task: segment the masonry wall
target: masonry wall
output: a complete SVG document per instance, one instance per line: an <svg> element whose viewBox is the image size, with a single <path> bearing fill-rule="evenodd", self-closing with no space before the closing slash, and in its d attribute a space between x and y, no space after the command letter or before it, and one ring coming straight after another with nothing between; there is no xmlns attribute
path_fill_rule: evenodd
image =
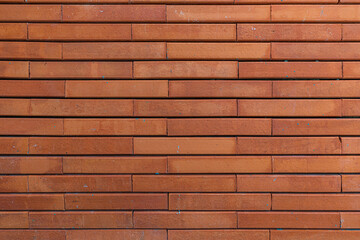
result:
<svg viewBox="0 0 360 240"><path fill-rule="evenodd" d="M292 240L360 240L360 119L360 9L359 0L24 0L0 0L0 239L75 240Z"/></svg>

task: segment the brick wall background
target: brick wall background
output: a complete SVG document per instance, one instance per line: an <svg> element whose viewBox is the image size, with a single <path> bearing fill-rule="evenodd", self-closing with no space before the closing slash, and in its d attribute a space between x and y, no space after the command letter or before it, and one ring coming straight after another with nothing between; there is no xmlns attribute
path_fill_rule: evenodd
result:
<svg viewBox="0 0 360 240"><path fill-rule="evenodd" d="M360 44L360 0L0 0L0 239L75 240L302 240L360 240L360 138Z"/></svg>

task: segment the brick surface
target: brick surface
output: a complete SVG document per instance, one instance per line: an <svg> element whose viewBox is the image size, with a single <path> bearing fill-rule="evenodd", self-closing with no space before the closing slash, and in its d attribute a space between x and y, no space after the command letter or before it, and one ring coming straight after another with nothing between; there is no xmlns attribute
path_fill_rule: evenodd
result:
<svg viewBox="0 0 360 240"><path fill-rule="evenodd" d="M63 135L63 120L54 118L55 119L37 118L0 118L0 135Z"/></svg>
<svg viewBox="0 0 360 240"><path fill-rule="evenodd" d="M360 235L360 231L350 231L328 230L283 230L285 231L277 230L271 230L271 233L272 239L277 240L291 240L295 239L310 240L319 240L323 239L336 240L353 240L358 239Z"/></svg>
<svg viewBox="0 0 360 240"><path fill-rule="evenodd" d="M56 240L65 240L65 232L60 230L0 230L0 238L1 240L12 239L30 239L45 240L49 239Z"/></svg>
<svg viewBox="0 0 360 240"><path fill-rule="evenodd" d="M25 40L27 37L27 24L23 23L1 23L0 26L0 39L5 40Z"/></svg>
<svg viewBox="0 0 360 240"><path fill-rule="evenodd" d="M28 228L29 226L28 217L28 213L26 212L1 212L0 215L0 227L3 229L7 229L24 228ZM0 236L1 238L1 234L0 232Z"/></svg>
<svg viewBox="0 0 360 240"><path fill-rule="evenodd" d="M0 154L8 155L9 154L24 154L28 153L28 142L29 142L28 138L24 137L0 137Z"/></svg>
<svg viewBox="0 0 360 240"><path fill-rule="evenodd" d="M10 211L17 210L64 210L64 199L62 194L10 194L6 195L2 194L0 197L0 210L12 210Z"/></svg>
<svg viewBox="0 0 360 240"><path fill-rule="evenodd" d="M120 230L83 230L71 231L67 231L66 236L67 240L95 240L101 238L115 239L117 238L127 240L166 240L167 238L166 230L128 230L122 229Z"/></svg>
<svg viewBox="0 0 360 240"><path fill-rule="evenodd" d="M65 89L65 81L57 81L35 80L0 80L0 96L3 97L64 97L65 95L64 89Z"/></svg>
<svg viewBox="0 0 360 240"><path fill-rule="evenodd" d="M2 156L0 159L0 173L3 174L62 174L62 157L6 157Z"/></svg>
<svg viewBox="0 0 360 240"><path fill-rule="evenodd" d="M360 217L359 213L354 213L342 212L341 214L340 212L341 220L341 228L344 229L357 229L359 226L360 221Z"/></svg>
<svg viewBox="0 0 360 240"><path fill-rule="evenodd" d="M28 71L29 67L29 63L24 61L0 61L0 78L27 78L29 77L29 73Z"/></svg>
<svg viewBox="0 0 360 240"><path fill-rule="evenodd" d="M1 176L0 179L0 192L4 193L23 192L27 192L28 190L28 177L26 176Z"/></svg>
<svg viewBox="0 0 360 240"><path fill-rule="evenodd" d="M59 43L54 43L32 42L0 42L0 59L28 60L26 59L37 60L47 59L51 60L60 59L62 58L62 45Z"/></svg>
<svg viewBox="0 0 360 240"><path fill-rule="evenodd" d="M62 16L61 11L61 5L35 5L13 4L2 4L0 7L0 21L25 22L29 21L30 22L44 22L49 21L47 22L61 21Z"/></svg>
<svg viewBox="0 0 360 240"><path fill-rule="evenodd" d="M226 240L224 239L232 240L244 238L244 239L255 240L269 240L269 231L265 230L258 230L260 231L254 230L169 230L168 232L169 240L191 239L206 240L204 239L211 240Z"/></svg>

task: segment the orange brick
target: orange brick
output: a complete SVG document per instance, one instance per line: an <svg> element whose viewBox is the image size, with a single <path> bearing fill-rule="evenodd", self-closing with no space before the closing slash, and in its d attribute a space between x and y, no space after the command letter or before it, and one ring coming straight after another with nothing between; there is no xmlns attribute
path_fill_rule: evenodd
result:
<svg viewBox="0 0 360 240"><path fill-rule="evenodd" d="M64 210L64 199L62 194L2 194L0 197L0 210L7 210L5 211L14 210Z"/></svg>
<svg viewBox="0 0 360 240"><path fill-rule="evenodd" d="M360 135L360 121L355 119L273 119L273 135Z"/></svg>
<svg viewBox="0 0 360 240"><path fill-rule="evenodd" d="M238 62L232 61L160 61L150 61L144 62L140 61L138 62L134 62L134 78L145 79L204 79L208 78L215 79L231 79L238 78Z"/></svg>
<svg viewBox="0 0 360 240"><path fill-rule="evenodd" d="M235 212L180 212L171 211L167 212L134 212L134 228L163 228L178 229L185 228L190 229L195 228L199 229L204 228L236 228L236 223L237 221Z"/></svg>
<svg viewBox="0 0 360 240"><path fill-rule="evenodd" d="M356 41L360 40L359 34L360 32L360 26L357 24L343 24L343 29L342 40L345 41ZM360 2L360 1L358 2L359 4Z"/></svg>
<svg viewBox="0 0 360 240"><path fill-rule="evenodd" d="M83 230L71 231L67 231L66 238L68 240L96 240L104 238L105 239L111 239L134 240L167 240L167 234L166 230L133 230L123 229L121 230Z"/></svg>
<svg viewBox="0 0 360 240"><path fill-rule="evenodd" d="M150 118L146 119L64 119L64 134L67 135L133 135L167 135L166 119L157 119ZM0 134L1 132L1 126L0 128ZM0 121L1 124L1 118Z"/></svg>
<svg viewBox="0 0 360 240"><path fill-rule="evenodd" d="M29 37L30 40L48 40L53 41L57 40L62 41L117 41L131 40L131 24L40 24L34 23L28 25Z"/></svg>
<svg viewBox="0 0 360 240"><path fill-rule="evenodd" d="M352 5L285 5L273 5L271 13L271 20L274 22L355 22L360 20L358 13L360 6Z"/></svg>
<svg viewBox="0 0 360 240"><path fill-rule="evenodd" d="M28 78L29 76L29 62L24 62L18 61L12 62L14 61L0 61L0 78Z"/></svg>
<svg viewBox="0 0 360 240"><path fill-rule="evenodd" d="M273 172L278 173L356 173L360 171L360 157L356 156L273 156Z"/></svg>
<svg viewBox="0 0 360 240"><path fill-rule="evenodd" d="M240 192L341 192L341 177L338 175L237 175L237 191Z"/></svg>
<svg viewBox="0 0 360 240"><path fill-rule="evenodd" d="M357 99L343 99L342 102L342 115L345 116L358 116L360 115L359 100Z"/></svg>
<svg viewBox="0 0 360 240"><path fill-rule="evenodd" d="M61 11L61 5L35 5L13 4L2 4L0 7L0 21L5 22L5 21L30 22L38 22L47 21L51 22L56 21L61 21L62 16Z"/></svg>
<svg viewBox="0 0 360 240"><path fill-rule="evenodd" d="M167 194L136 194L130 193L132 194L65 194L65 205L67 210L105 210L116 209L120 210L135 209L153 209L159 210L168 208L168 201Z"/></svg>
<svg viewBox="0 0 360 240"><path fill-rule="evenodd" d="M63 5L62 9L63 17L63 22L163 22L166 20L165 11L165 5Z"/></svg>
<svg viewBox="0 0 360 240"><path fill-rule="evenodd" d="M21 192L27 192L28 190L28 177L26 176L0 176L0 192L6 193ZM1 227L1 222L0 225Z"/></svg>
<svg viewBox="0 0 360 240"><path fill-rule="evenodd" d="M182 5L178 5L174 6L167 6L167 21L170 22L236 22L264 22L270 21L270 6L262 6L258 5L250 6L241 6L209 5L204 6L198 5L194 5L190 6Z"/></svg>
<svg viewBox="0 0 360 240"><path fill-rule="evenodd" d="M231 137L225 138L218 137L218 138L205 137L201 138L199 137L195 138L179 137L161 137L155 138L139 137L134 139L134 154L148 154L152 155L163 154L205 154L236 154L236 139Z"/></svg>
<svg viewBox="0 0 360 240"><path fill-rule="evenodd" d="M64 165L63 168L64 173L166 173L167 165L167 157L102 157L64 157L63 162Z"/></svg>
<svg viewBox="0 0 360 240"><path fill-rule="evenodd" d="M237 24L237 40L240 41L341 41L341 24Z"/></svg>
<svg viewBox="0 0 360 240"><path fill-rule="evenodd" d="M133 150L132 137L106 137L108 138L100 137L31 137L29 143L29 154L50 155L81 155L85 154L89 155L92 154L96 155L127 154L132 154Z"/></svg>
<svg viewBox="0 0 360 240"><path fill-rule="evenodd" d="M65 176L29 176L29 192L112 192L131 191L131 175L124 175L120 176L114 175L88 175L74 176L69 175Z"/></svg>
<svg viewBox="0 0 360 240"><path fill-rule="evenodd" d="M63 135L63 119L55 119L33 118L0 118L0 135Z"/></svg>
<svg viewBox="0 0 360 240"><path fill-rule="evenodd" d="M0 23L0 39L3 40L23 40L27 39L27 24L25 23Z"/></svg>
<svg viewBox="0 0 360 240"><path fill-rule="evenodd" d="M358 79L360 76L359 66L360 66L358 62L343 62L343 78L346 79Z"/></svg>
<svg viewBox="0 0 360 240"><path fill-rule="evenodd" d="M238 228L277 228L314 229L324 228L328 229L335 228L340 228L340 213L309 212L257 212L238 212Z"/></svg>
<svg viewBox="0 0 360 240"><path fill-rule="evenodd" d="M224 97L245 98L251 97L258 98L263 98L272 97L272 81L230 81L221 81L223 80L211 81L201 80L195 81L187 80L185 81L175 80L169 82L169 97L204 98L202 97L220 98Z"/></svg>
<svg viewBox="0 0 360 240"><path fill-rule="evenodd" d="M108 116L133 116L133 100L100 100L88 99L84 100L68 99L31 99L31 106L30 110L32 116Z"/></svg>
<svg viewBox="0 0 360 240"><path fill-rule="evenodd" d="M195 194L182 193L178 194L169 194L169 210L231 210L270 210L271 206L271 198L270 194L219 194L215 193L211 194L201 194L197 193Z"/></svg>
<svg viewBox="0 0 360 240"><path fill-rule="evenodd" d="M233 0L130 0L130 3L158 3L175 4L233 4Z"/></svg>
<svg viewBox="0 0 360 240"><path fill-rule="evenodd" d="M239 79L260 78L264 79L271 78L282 78L287 79L300 78L321 79L338 78L342 78L342 62L288 62L239 62Z"/></svg>
<svg viewBox="0 0 360 240"><path fill-rule="evenodd" d="M319 81L300 81L273 81L273 97L294 98L331 98L354 97L358 97L360 94L360 81L352 80L346 81L348 80L336 81L338 80L331 81L327 81L323 80Z"/></svg>
<svg viewBox="0 0 360 240"><path fill-rule="evenodd" d="M312 117L337 116L341 116L341 100L334 99L324 100L314 100L316 99L308 100L276 100L278 99L270 100L255 100L238 100L238 115L241 116L291 116L295 117L297 116L306 117L310 116Z"/></svg>
<svg viewBox="0 0 360 240"><path fill-rule="evenodd" d="M341 228L344 229L358 229L360 225L360 214L358 213L354 213L342 212L344 213L340 213L341 219Z"/></svg>
<svg viewBox="0 0 360 240"><path fill-rule="evenodd" d="M167 59L180 60L185 59L204 60L255 60L270 59L270 43L167 43Z"/></svg>
<svg viewBox="0 0 360 240"><path fill-rule="evenodd" d="M360 231L350 231L328 230L286 230L280 231L282 230L274 231L276 230L271 230L271 236L272 240L293 240L297 239L306 240L321 240L325 239L330 240L355 240L359 239L360 235Z"/></svg>
<svg viewBox="0 0 360 240"><path fill-rule="evenodd" d="M185 239L192 240L236 240L242 239L255 240L269 240L269 231L265 230L168 230L168 240L181 240Z"/></svg>
<svg viewBox="0 0 360 240"><path fill-rule="evenodd" d="M31 59L37 60L46 59L62 59L62 43L56 43L34 42L0 42L0 59L13 59L18 60L18 59L22 60Z"/></svg>
<svg viewBox="0 0 360 240"><path fill-rule="evenodd" d="M358 60L360 53L360 43L272 43L271 48L271 58L277 60L283 59L296 60Z"/></svg>
<svg viewBox="0 0 360 240"><path fill-rule="evenodd" d="M88 3L92 4L101 3L128 3L129 0L27 0L27 2L32 3Z"/></svg>
<svg viewBox="0 0 360 240"><path fill-rule="evenodd" d="M342 153L345 154L355 154L360 153L360 138L354 137L341 137L342 149Z"/></svg>
<svg viewBox="0 0 360 240"><path fill-rule="evenodd" d="M0 228L3 229L22 228L29 228L28 215L28 213L26 212L1 212L0 215ZM0 233L0 239L2 239L1 236L1 230ZM7 238L10 239L12 238Z"/></svg>
<svg viewBox="0 0 360 240"><path fill-rule="evenodd" d="M24 137L0 137L0 154L24 154L28 153L28 138Z"/></svg>
<svg viewBox="0 0 360 240"><path fill-rule="evenodd" d="M63 43L63 59L68 60L130 60L134 59L138 60L155 59L153 60L162 59L166 59L166 43L137 42L131 42L117 43L111 42L113 43ZM1 50L1 44L0 47Z"/></svg>
<svg viewBox="0 0 360 240"><path fill-rule="evenodd" d="M48 81L40 80L42 81L30 80L0 80L0 96L3 97L64 97L65 95L64 91L65 87L65 81Z"/></svg>
<svg viewBox="0 0 360 240"><path fill-rule="evenodd" d="M48 240L48 239L55 240L65 240L65 232L60 230L27 230L21 229L23 230L0 230L0 240L15 239L25 239Z"/></svg>
<svg viewBox="0 0 360 240"><path fill-rule="evenodd" d="M359 192L360 187L359 183L360 179L360 176L358 175L342 175L342 191L345 192Z"/></svg>
<svg viewBox="0 0 360 240"><path fill-rule="evenodd" d="M1 100L0 98L0 115L5 116L11 116L9 115L18 116L24 116L29 115L30 101L30 99L6 99L2 98Z"/></svg>
<svg viewBox="0 0 360 240"><path fill-rule="evenodd" d="M181 175L171 176L161 175L157 176L151 175L133 175L133 191L136 192L234 192L236 187L236 179L235 175Z"/></svg>
<svg viewBox="0 0 360 240"><path fill-rule="evenodd" d="M29 214L30 228L46 229L47 228L69 228L73 229L84 228L132 228L132 212L91 212L30 212Z"/></svg>
<svg viewBox="0 0 360 240"><path fill-rule="evenodd" d="M238 154L341 154L341 145L340 141L338 137L237 137L237 148Z"/></svg>
<svg viewBox="0 0 360 240"><path fill-rule="evenodd" d="M302 3L306 3L310 4L315 3L322 3L320 4L329 3L338 3L338 0L235 0L235 4L265 4L276 3L287 4Z"/></svg>
<svg viewBox="0 0 360 240"><path fill-rule="evenodd" d="M340 0L340 3L359 3L359 0Z"/></svg>
<svg viewBox="0 0 360 240"><path fill-rule="evenodd" d="M267 156L208 156L210 157L202 156L168 156L168 172L171 173L266 173L271 172L271 158Z"/></svg>
<svg viewBox="0 0 360 240"><path fill-rule="evenodd" d="M172 116L176 117L197 116L237 116L237 108L236 100L212 100L214 99L208 100L204 99L200 100L177 100L134 100L134 116Z"/></svg>
<svg viewBox="0 0 360 240"><path fill-rule="evenodd" d="M85 98L122 98L126 97L131 98L137 97L152 98L161 97L168 97L168 81L164 80L155 80L151 81L147 80L129 81L124 80L116 81L118 80L106 81L94 80L96 81L66 81L66 97Z"/></svg>
<svg viewBox="0 0 360 240"><path fill-rule="evenodd" d="M62 174L62 157L0 157L0 173L3 174Z"/></svg>
<svg viewBox="0 0 360 240"><path fill-rule="evenodd" d="M358 210L360 206L360 194L272 194L272 210L287 210L316 211L320 210L329 211L337 211L342 210L347 211L354 210Z"/></svg>
<svg viewBox="0 0 360 240"><path fill-rule="evenodd" d="M236 40L236 24L132 24L132 34L133 40L150 41L232 41ZM170 1L166 1L167 4Z"/></svg>
<svg viewBox="0 0 360 240"><path fill-rule="evenodd" d="M132 62L31 62L30 66L31 78L37 78L46 79L50 78L59 79L65 78L67 79L71 78L76 79L80 79L84 78L95 79L129 78L133 77L132 76Z"/></svg>
<svg viewBox="0 0 360 240"><path fill-rule="evenodd" d="M185 135L187 136L216 135L271 135L271 119L262 119L230 118L201 118L197 119L168 119L168 136L181 136Z"/></svg>

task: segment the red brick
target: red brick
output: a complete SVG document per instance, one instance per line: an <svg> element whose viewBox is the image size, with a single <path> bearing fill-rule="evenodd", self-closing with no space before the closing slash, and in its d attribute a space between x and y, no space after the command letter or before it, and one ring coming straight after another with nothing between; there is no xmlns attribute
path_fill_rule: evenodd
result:
<svg viewBox="0 0 360 240"><path fill-rule="evenodd" d="M65 233L64 231L56 230L27 230L21 229L23 230L0 230L0 240L16 239L31 240L35 239L38 240L50 240L48 239L55 240L65 240Z"/></svg>
<svg viewBox="0 0 360 240"><path fill-rule="evenodd" d="M123 192L131 191L131 175L124 175L120 176L114 175L105 175L107 176L99 175L82 175L80 176L76 175L74 176L69 175L65 176L29 176L29 192L120 192L125 191Z"/></svg>
<svg viewBox="0 0 360 240"><path fill-rule="evenodd" d="M359 3L359 0L340 0L340 3Z"/></svg>
<svg viewBox="0 0 360 240"><path fill-rule="evenodd" d="M270 6L261 6L257 5L251 6L241 6L209 5L204 6L198 5L194 5L190 6L182 5L178 5L174 6L167 6L167 21L170 22L236 22L264 22L270 21Z"/></svg>
<svg viewBox="0 0 360 240"><path fill-rule="evenodd" d="M56 21L61 21L62 16L61 11L61 5L35 5L13 4L2 4L0 7L0 21L4 22L5 21L29 22L38 22L47 21L51 22Z"/></svg>
<svg viewBox="0 0 360 240"><path fill-rule="evenodd" d="M167 194L135 194L132 193L128 194L65 194L65 205L67 210L112 210L143 209L148 209L159 210L168 208L168 199Z"/></svg>
<svg viewBox="0 0 360 240"><path fill-rule="evenodd" d="M238 212L238 228L277 228L314 229L324 228L328 229L335 228L340 228L340 213L309 212L269 212Z"/></svg>
<svg viewBox="0 0 360 240"><path fill-rule="evenodd" d="M57 119L35 118L0 118L0 135L63 135L63 119Z"/></svg>
<svg viewBox="0 0 360 240"><path fill-rule="evenodd" d="M271 135L271 119L267 119L225 118L200 118L198 119L168 119L168 136L181 136L185 135L188 136L211 135Z"/></svg>
<svg viewBox="0 0 360 240"><path fill-rule="evenodd" d="M270 210L271 206L271 198L270 194L219 194L215 193L211 194L195 194L182 193L178 194L169 194L169 210L212 210L210 211L217 210Z"/></svg>
<svg viewBox="0 0 360 240"><path fill-rule="evenodd" d="M328 230L282 230L284 231L279 230L275 231L276 230L271 230L271 236L272 240L321 240L325 239L330 240L355 240L359 239L360 235L360 231L350 231Z"/></svg>
<svg viewBox="0 0 360 240"><path fill-rule="evenodd" d="M338 175L237 175L237 191L240 192L341 192L341 177Z"/></svg>
<svg viewBox="0 0 360 240"><path fill-rule="evenodd" d="M344 213L340 213L341 219L341 228L344 229L358 229L360 225L360 214L358 213L352 213L342 212Z"/></svg>
<svg viewBox="0 0 360 240"><path fill-rule="evenodd" d="M132 179L133 181L133 191L136 192L234 192L236 189L236 179L235 175L181 175L171 176L161 175L157 176L151 175L134 175Z"/></svg>
<svg viewBox="0 0 360 240"><path fill-rule="evenodd" d="M230 81L232 80L226 81L219 80L215 81L207 80L192 81L188 80L184 81L176 80L169 82L169 97L201 98L205 98L209 97L214 98L226 98L230 97L239 98L272 98L272 81Z"/></svg>
<svg viewBox="0 0 360 240"><path fill-rule="evenodd" d="M232 41L236 40L236 24L132 24L132 34L133 40L150 41ZM165 2L168 3L168 0Z"/></svg>
<svg viewBox="0 0 360 240"><path fill-rule="evenodd" d="M56 43L34 42L0 42L0 59L8 59L21 60L32 59L36 60L49 59L53 60L62 58L62 43Z"/></svg>
<svg viewBox="0 0 360 240"><path fill-rule="evenodd" d="M285 5L273 5L271 13L271 20L274 22L355 22L360 20L358 13L360 6L352 5Z"/></svg>
<svg viewBox="0 0 360 240"><path fill-rule="evenodd" d="M360 32L360 26L357 24L344 24L343 27L342 40L345 41L356 41L360 40L359 34ZM359 4L360 2L360 1L358 2Z"/></svg>
<svg viewBox="0 0 360 240"><path fill-rule="evenodd" d="M3 229L22 228L29 228L28 215L28 213L26 212L0 212L0 228ZM2 239L1 234L1 230L0 233L0 239ZM12 238L7 238L10 239Z"/></svg>
<svg viewBox="0 0 360 240"><path fill-rule="evenodd" d="M29 76L29 62L19 61L0 61L0 78L28 78Z"/></svg>
<svg viewBox="0 0 360 240"><path fill-rule="evenodd" d="M271 172L271 157L265 156L207 156L172 156L174 157L168 156L168 172L171 173L267 173Z"/></svg>
<svg viewBox="0 0 360 240"><path fill-rule="evenodd" d="M19 192L27 192L28 190L28 177L26 176L0 176L0 192L8 193Z"/></svg>
<svg viewBox="0 0 360 240"><path fill-rule="evenodd" d="M113 43L63 43L63 59L68 60L129 60L136 59L134 60L166 59L166 43L137 42L126 42L122 43L118 42L117 43L111 42ZM1 50L1 44L0 47Z"/></svg>
<svg viewBox="0 0 360 240"><path fill-rule="evenodd" d="M360 180L360 176L358 175L342 175L342 191L345 192L359 192L360 186L359 184Z"/></svg>
<svg viewBox="0 0 360 240"><path fill-rule="evenodd" d="M302 3L306 3L310 4L315 3L322 3L320 4L329 3L338 3L338 0L235 0L235 4L265 4L276 3L287 4Z"/></svg>
<svg viewBox="0 0 360 240"><path fill-rule="evenodd" d="M145 62L139 61L134 63L134 78L145 79L204 79L208 78L215 79L231 79L238 78L238 62L232 61L160 61L149 61Z"/></svg>
<svg viewBox="0 0 360 240"><path fill-rule="evenodd" d="M358 62L343 62L343 78L346 79L358 79L360 76L359 66L360 66Z"/></svg>
<svg viewBox="0 0 360 240"><path fill-rule="evenodd" d="M166 173L167 165L167 157L105 157L101 157L64 157L63 161L64 163L63 169L64 173Z"/></svg>
<svg viewBox="0 0 360 240"><path fill-rule="evenodd" d="M84 100L70 99L31 99L31 106L30 111L32 116L107 116L105 117L114 116L133 116L133 100L102 100L88 99Z"/></svg>
<svg viewBox="0 0 360 240"><path fill-rule="evenodd" d="M0 23L0 39L3 40L23 40L27 39L27 24L25 23Z"/></svg>
<svg viewBox="0 0 360 240"><path fill-rule="evenodd" d="M341 24L274 24L237 24L237 40L240 41L341 41Z"/></svg>
<svg viewBox="0 0 360 240"><path fill-rule="evenodd" d="M271 58L277 60L283 59L296 60L358 60L360 53L360 43L272 43L271 48Z"/></svg>
<svg viewBox="0 0 360 240"><path fill-rule="evenodd" d="M235 212L182 212L171 211L167 212L134 212L134 228L162 228L179 229L183 228L190 229L197 228L195 229L208 228L236 228L236 223L237 221Z"/></svg>
<svg viewBox="0 0 360 240"><path fill-rule="evenodd" d="M270 59L270 43L167 43L167 58L175 60L189 59L200 60L255 60Z"/></svg>
<svg viewBox="0 0 360 240"><path fill-rule="evenodd" d="M134 116L171 116L175 117L198 116L237 116L237 108L236 100L229 99L223 100L208 100L204 99L200 100L183 100L179 99L175 100L134 100Z"/></svg>
<svg viewBox="0 0 360 240"><path fill-rule="evenodd" d="M233 4L233 0L130 0L131 3L157 3L174 4Z"/></svg>
<svg viewBox="0 0 360 240"><path fill-rule="evenodd" d="M128 0L27 0L27 2L32 3L88 3L92 4L101 3L127 3L130 1Z"/></svg>
<svg viewBox="0 0 360 240"><path fill-rule="evenodd" d="M330 81L323 80L319 81L273 81L273 97L288 98L331 98L354 97L358 97L360 94L360 81L352 80L346 81L348 80L336 81L338 80Z"/></svg>
<svg viewBox="0 0 360 240"><path fill-rule="evenodd" d="M168 97L168 81L164 80L155 80L151 81L147 80L129 81L124 80L116 81L118 80L106 81L94 80L96 81L66 81L66 97L85 98L122 98L126 97L131 98L135 98L142 97L147 98Z"/></svg>
<svg viewBox="0 0 360 240"><path fill-rule="evenodd" d="M272 210L287 210L316 211L320 210L329 211L337 211L342 210L347 211L354 210L358 210L360 206L360 194L272 194Z"/></svg>
<svg viewBox="0 0 360 240"><path fill-rule="evenodd" d="M63 5L62 9L63 17L63 22L163 22L166 20L165 11L165 5Z"/></svg>
<svg viewBox="0 0 360 240"><path fill-rule="evenodd" d="M342 154L356 154L360 153L360 138L354 137L341 137L342 149Z"/></svg>
<svg viewBox="0 0 360 240"><path fill-rule="evenodd" d="M28 138L24 137L0 137L0 154L24 154L28 153Z"/></svg>
<svg viewBox="0 0 360 240"><path fill-rule="evenodd" d="M167 135L167 126L166 119L157 119L149 118L147 119L64 119L64 134L67 135L132 135ZM1 126L0 128L0 134L1 132ZM1 124L1 118L0 121Z"/></svg>
<svg viewBox="0 0 360 240"><path fill-rule="evenodd" d="M335 135L360 135L360 121L356 119L273 119L273 135Z"/></svg>
<svg viewBox="0 0 360 240"><path fill-rule="evenodd" d="M0 101L0 115L3 116L10 116L8 115L17 116L24 116L29 115L30 101L30 99L7 99L1 98Z"/></svg>
<svg viewBox="0 0 360 240"><path fill-rule="evenodd" d="M31 78L36 78L47 79L51 78L58 79L66 78L67 79L82 79L84 78L95 79L130 78L132 77L132 62L31 62L30 66Z"/></svg>
<svg viewBox="0 0 360 240"><path fill-rule="evenodd" d="M342 102L342 116L359 116L360 114L360 110L359 105L360 101L357 99L343 99Z"/></svg>
<svg viewBox="0 0 360 240"><path fill-rule="evenodd" d="M196 137L191 138L187 137L161 137L153 138L143 137L134 138L134 154L146 154L155 155L166 154L164 155L173 154L212 154L236 154L236 139L230 137L226 138L216 137L202 137L204 138Z"/></svg>
<svg viewBox="0 0 360 240"><path fill-rule="evenodd" d="M132 212L95 212L31 212L29 214L30 228L36 228L40 229L49 228L69 228L73 229L84 228L132 228Z"/></svg>
<svg viewBox="0 0 360 240"><path fill-rule="evenodd" d="M287 79L300 78L321 79L338 78L342 78L342 62L288 62L239 62L239 79L259 78L263 79L272 78L282 78Z"/></svg>
<svg viewBox="0 0 360 240"><path fill-rule="evenodd" d="M62 194L6 194L8 195L2 194L0 197L0 210L7 210L5 211L14 210L64 210L64 199Z"/></svg>
<svg viewBox="0 0 360 240"><path fill-rule="evenodd" d="M276 99L272 100L271 99L265 100L238 100L238 116L272 116L313 117L336 116L341 116L341 100L334 99L324 100L318 100L314 99L310 100L293 100L295 99L287 100L280 100Z"/></svg>
<svg viewBox="0 0 360 240"><path fill-rule="evenodd" d="M48 155L88 155L92 154L96 155L129 154L133 154L133 146L131 137L106 137L108 138L100 137L31 137L29 143L29 154Z"/></svg>
<svg viewBox="0 0 360 240"><path fill-rule="evenodd" d="M278 173L356 173L360 171L360 157L356 156L273 156L273 172Z"/></svg>
<svg viewBox="0 0 360 240"><path fill-rule="evenodd" d="M237 240L241 239L254 240L269 240L269 231L265 230L209 230L168 230L168 240L181 240L185 239L192 240Z"/></svg>
<svg viewBox="0 0 360 240"><path fill-rule="evenodd" d="M110 239L134 240L167 240L167 234L166 230L79 230L75 231L67 231L66 238L68 240L89 240Z"/></svg>
<svg viewBox="0 0 360 240"><path fill-rule="evenodd" d="M0 157L0 173L3 174L58 174L62 174L62 157Z"/></svg>
<svg viewBox="0 0 360 240"><path fill-rule="evenodd" d="M38 80L40 81L32 80L0 80L0 96L3 97L64 97L65 95L64 88L65 90L65 81L52 81Z"/></svg>
<svg viewBox="0 0 360 240"><path fill-rule="evenodd" d="M341 154L341 145L340 141L338 137L237 137L237 153L240 154Z"/></svg>

